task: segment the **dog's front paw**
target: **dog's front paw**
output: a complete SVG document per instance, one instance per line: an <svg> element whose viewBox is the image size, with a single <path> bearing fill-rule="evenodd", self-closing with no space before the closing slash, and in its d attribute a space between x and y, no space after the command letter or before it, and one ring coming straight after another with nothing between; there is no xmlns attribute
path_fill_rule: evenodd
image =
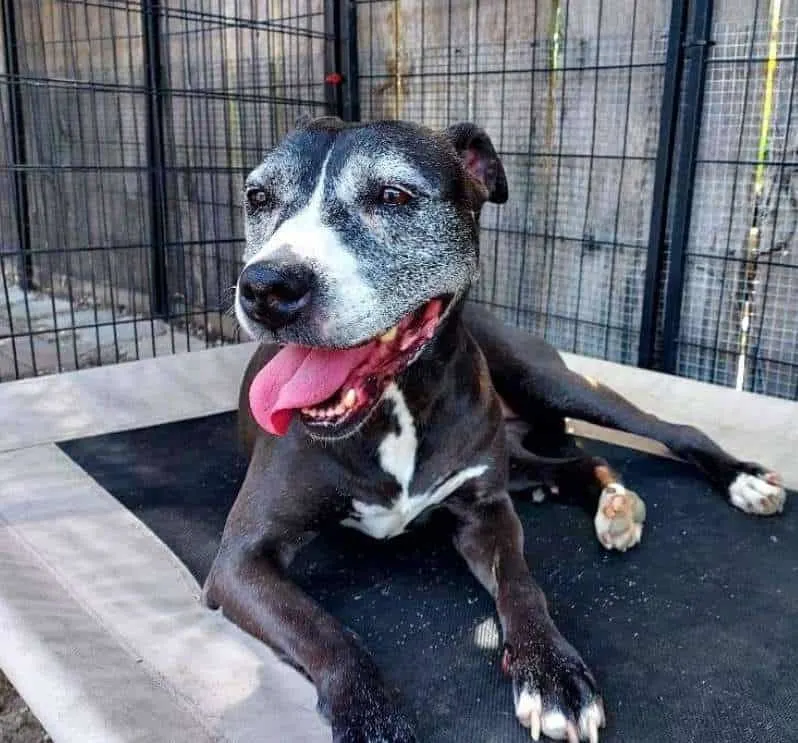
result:
<svg viewBox="0 0 798 743"><path fill-rule="evenodd" d="M596 534L601 544L608 550L613 549L624 551L636 545L641 539L646 513L645 504L639 496L619 483L614 483L605 487L601 494L594 520Z"/></svg>
<svg viewBox="0 0 798 743"><path fill-rule="evenodd" d="M581 740L597 743L599 739L599 730L605 723L603 704L593 677L577 651L554 629L550 634L516 647L506 644L502 663L504 671L512 677L516 716L521 724L529 730L532 738L537 741L541 733L555 740L565 740L576 743Z"/></svg>
<svg viewBox="0 0 798 743"><path fill-rule="evenodd" d="M746 466L746 470L739 473L732 482L728 489L730 503L739 509L749 514L762 515L771 515L782 512L786 501L786 494L781 477L777 474L766 470L758 465L752 464Z"/></svg>
<svg viewBox="0 0 798 743"><path fill-rule="evenodd" d="M349 703L332 716L333 743L418 743L413 722L407 714L391 701L384 690L372 690L350 698Z"/></svg>

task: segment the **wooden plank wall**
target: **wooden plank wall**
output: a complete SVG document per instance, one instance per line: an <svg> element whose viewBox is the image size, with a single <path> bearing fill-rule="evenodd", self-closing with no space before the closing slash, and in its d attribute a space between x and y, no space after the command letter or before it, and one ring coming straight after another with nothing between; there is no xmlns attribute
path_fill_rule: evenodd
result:
<svg viewBox="0 0 798 743"><path fill-rule="evenodd" d="M129 60L141 58L140 22L136 14L122 8L110 9L53 2L17 4L18 38L27 152L32 246L35 252L34 267L38 281L47 288L54 276L56 291L65 290L63 277L94 278L102 291L109 286L143 285L147 279L147 247L146 178L136 170L144 167L144 108L142 95L133 90L142 84L142 66ZM114 90L90 91L72 81L88 81L120 87ZM97 249L110 246L120 246L111 254Z"/></svg>
<svg viewBox="0 0 798 743"><path fill-rule="evenodd" d="M43 287L69 293L70 277L96 283L99 295L85 300L114 303L113 286L134 289L146 298L151 287L150 214L146 127L147 121L146 67L141 12L136 4L99 5L42 0L18 5L21 73L32 80L23 86L28 151L32 233L37 279ZM244 176L302 112L324 113L324 25L322 0L270 0L266 14L259 2L245 11L238 0L163 2L162 55L167 89L163 97L167 182L167 247L170 300L174 312L218 306L237 275L242 245L241 190ZM1 214L4 235L14 235L9 215ZM272 19L272 27L253 26L264 17Z"/></svg>
<svg viewBox="0 0 798 743"><path fill-rule="evenodd" d="M484 216L483 275L476 297L499 308L510 319L543 334L562 348L628 362L635 362L652 185L668 13L663 4L624 0L563 4L559 23L561 42L554 59L555 3L514 0L496 4L454 0L449 4L417 0L388 0L359 4L359 26L362 110L364 118L404 117L438 127L460 120L473 120L485 127L502 153L511 188L511 201L500 209L488 207Z"/></svg>

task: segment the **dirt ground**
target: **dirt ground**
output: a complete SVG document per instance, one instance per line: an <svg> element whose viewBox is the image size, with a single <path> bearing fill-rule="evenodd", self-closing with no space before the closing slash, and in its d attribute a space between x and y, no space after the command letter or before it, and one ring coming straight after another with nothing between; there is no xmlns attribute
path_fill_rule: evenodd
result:
<svg viewBox="0 0 798 743"><path fill-rule="evenodd" d="M2 673L0 673L0 743L51 743L51 739Z"/></svg>

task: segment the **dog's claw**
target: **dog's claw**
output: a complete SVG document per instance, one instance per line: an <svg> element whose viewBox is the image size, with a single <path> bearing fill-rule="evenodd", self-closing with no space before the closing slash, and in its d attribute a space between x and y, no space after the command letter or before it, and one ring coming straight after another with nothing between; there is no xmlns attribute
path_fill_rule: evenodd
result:
<svg viewBox="0 0 798 743"><path fill-rule="evenodd" d="M582 712L579 719L579 732L582 740L586 740L590 743L598 743L599 739L599 728L604 726L605 722L604 710L600 699L597 699L586 708Z"/></svg>
<svg viewBox="0 0 798 743"><path fill-rule="evenodd" d="M525 689L521 691L516 704L516 716L521 724L529 727L532 740L539 741L541 730L542 699L539 693L531 693Z"/></svg>
<svg viewBox="0 0 798 743"><path fill-rule="evenodd" d="M558 740L566 739L569 735L568 728L569 724L567 719L563 713L559 711L548 711L543 715L542 722L542 732L547 736L553 739Z"/></svg>
<svg viewBox="0 0 798 743"><path fill-rule="evenodd" d="M568 722L566 729L567 738L569 743L579 743L579 736L576 727L573 722Z"/></svg>

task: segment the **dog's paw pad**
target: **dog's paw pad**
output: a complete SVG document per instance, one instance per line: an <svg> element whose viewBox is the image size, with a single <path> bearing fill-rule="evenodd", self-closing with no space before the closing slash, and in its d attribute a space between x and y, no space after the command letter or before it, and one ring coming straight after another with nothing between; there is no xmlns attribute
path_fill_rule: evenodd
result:
<svg viewBox="0 0 798 743"><path fill-rule="evenodd" d="M618 483L614 483L604 488L600 497L594 521L596 534L601 544L608 550L613 549L624 551L636 545L641 540L646 511L644 502L637 494Z"/></svg>
<svg viewBox="0 0 798 743"><path fill-rule="evenodd" d="M732 505L749 514L762 515L771 515L782 512L786 501L786 494L781 477L777 473L767 472L760 474L744 473L739 474L729 487L729 498Z"/></svg>

